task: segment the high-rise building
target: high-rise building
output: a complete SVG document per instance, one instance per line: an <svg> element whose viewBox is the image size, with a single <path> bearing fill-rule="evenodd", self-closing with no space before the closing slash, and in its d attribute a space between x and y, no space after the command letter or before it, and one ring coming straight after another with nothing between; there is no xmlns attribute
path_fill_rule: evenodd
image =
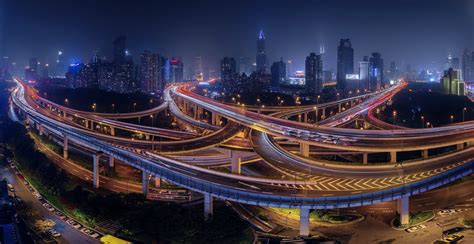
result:
<svg viewBox="0 0 474 244"><path fill-rule="evenodd" d="M66 64L64 60L64 55L62 51L58 51L58 55L56 61L56 67L54 76L58 77L62 77L65 75L66 69L67 69Z"/></svg>
<svg viewBox="0 0 474 244"><path fill-rule="evenodd" d="M347 87L346 74L354 74L354 51L351 45L350 39L341 39L338 47L337 58L337 88L340 90L345 90Z"/></svg>
<svg viewBox="0 0 474 244"><path fill-rule="evenodd" d="M286 78L292 77L294 75L293 66L292 60L287 60L286 65L286 76L287 76Z"/></svg>
<svg viewBox="0 0 474 244"><path fill-rule="evenodd" d="M369 59L366 55L363 60L359 62L359 89L363 89L361 90L367 89L367 90L371 89L370 86L369 80L370 70L370 64Z"/></svg>
<svg viewBox="0 0 474 244"><path fill-rule="evenodd" d="M126 55L127 57L126 48L126 37L124 36L118 36L113 42L113 62L116 64L122 64L126 62L127 60Z"/></svg>
<svg viewBox="0 0 474 244"><path fill-rule="evenodd" d="M42 68L41 78L44 79L48 78L49 76L49 64L44 64Z"/></svg>
<svg viewBox="0 0 474 244"><path fill-rule="evenodd" d="M462 56L462 77L464 81L470 81L470 82L474 81L474 53L467 49L465 49Z"/></svg>
<svg viewBox="0 0 474 244"><path fill-rule="evenodd" d="M286 66L285 61L284 63L282 58L279 62L274 62L271 67L271 87L273 88L277 88L281 85L280 84L285 82L287 76L286 75Z"/></svg>
<svg viewBox="0 0 474 244"><path fill-rule="evenodd" d="M203 81L204 77L203 70L203 65L202 58L201 56L197 56L195 57L194 66L194 76L193 78L198 81Z"/></svg>
<svg viewBox="0 0 474 244"><path fill-rule="evenodd" d="M444 74L440 82L442 85L443 89L445 93L454 95L463 96L465 95L465 84L463 80L462 82L461 75L461 70L457 69L449 68L448 70L444 71Z"/></svg>
<svg viewBox="0 0 474 244"><path fill-rule="evenodd" d="M262 30L260 30L257 41L257 45L256 64L256 71L260 73L266 73L267 71L267 57L265 51L265 38L264 34Z"/></svg>
<svg viewBox="0 0 474 244"><path fill-rule="evenodd" d="M163 61L162 57L158 54L152 53L146 49L140 56L140 79L142 92L151 93L161 92L164 88L164 81L163 68L162 70L163 65Z"/></svg>
<svg viewBox="0 0 474 244"><path fill-rule="evenodd" d="M231 82L235 81L236 75L236 63L234 58L230 57L224 57L221 61L221 79L222 83L226 85L227 84L230 82Z"/></svg>
<svg viewBox="0 0 474 244"><path fill-rule="evenodd" d="M323 66L321 56L314 53L310 53L310 55L306 57L305 64L305 87L308 92L311 93L317 94L322 92L322 88L323 88L322 84L323 72Z"/></svg>
<svg viewBox="0 0 474 244"><path fill-rule="evenodd" d="M324 72L323 70L323 83L325 83L333 81L333 72L329 70L325 70Z"/></svg>
<svg viewBox="0 0 474 244"><path fill-rule="evenodd" d="M384 84L384 76L383 78L384 67L383 60L380 53L376 52L374 52L373 54L372 52L372 56L370 59L370 70L369 77L370 75L369 82L369 89L373 90L377 90L381 88Z"/></svg>
<svg viewBox="0 0 474 244"><path fill-rule="evenodd" d="M391 61L393 62L390 62L390 66L389 73L390 74L389 78L392 80L398 80L399 77L398 73L398 69L396 65L395 61Z"/></svg>
<svg viewBox="0 0 474 244"><path fill-rule="evenodd" d="M173 82L181 82L183 81L184 71L184 66L181 60L173 57L170 62L170 81Z"/></svg>
<svg viewBox="0 0 474 244"><path fill-rule="evenodd" d="M239 60L239 74L243 74L244 73L248 75L250 75L252 72L252 65L249 57L240 57Z"/></svg>

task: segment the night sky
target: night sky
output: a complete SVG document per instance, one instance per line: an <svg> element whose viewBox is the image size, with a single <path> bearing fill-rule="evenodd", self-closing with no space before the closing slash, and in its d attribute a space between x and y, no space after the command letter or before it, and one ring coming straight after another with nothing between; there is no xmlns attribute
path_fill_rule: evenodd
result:
<svg viewBox="0 0 474 244"><path fill-rule="evenodd" d="M112 40L119 35L127 35L128 46L136 61L143 50L148 49L166 56L182 56L186 65L192 65L193 56L203 55L204 66L217 64L218 60L225 56L246 56L255 59L256 39L259 29L263 29L267 39L267 51L269 62L291 59L295 63L294 69L303 69L304 59L310 51L318 52L321 43L326 47L325 69L336 69L336 48L340 38L351 38L357 61L375 50L381 52L387 66L392 59L404 70L407 63L416 68L428 68L442 63L449 53L459 58L464 47L474 49L474 1L468 0L295 0L268 1L224 0L218 1L100 0L0 0L0 55L7 55L22 65L27 65L28 57L36 57L43 62L53 62L57 50L62 50L69 62L83 61L87 63L95 50L111 59Z"/></svg>

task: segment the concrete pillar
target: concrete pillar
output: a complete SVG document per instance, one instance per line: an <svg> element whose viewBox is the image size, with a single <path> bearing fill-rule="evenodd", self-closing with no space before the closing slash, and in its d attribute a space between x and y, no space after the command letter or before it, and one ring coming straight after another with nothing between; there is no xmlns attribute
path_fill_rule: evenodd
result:
<svg viewBox="0 0 474 244"><path fill-rule="evenodd" d="M306 143L301 143L301 142L299 143L300 149L300 154L305 157L309 157L310 145Z"/></svg>
<svg viewBox="0 0 474 244"><path fill-rule="evenodd" d="M390 151L390 163L396 163L397 161L397 152L395 151Z"/></svg>
<svg viewBox="0 0 474 244"><path fill-rule="evenodd" d="M456 145L457 149L457 150L461 150L464 149L464 143L461 143Z"/></svg>
<svg viewBox="0 0 474 244"><path fill-rule="evenodd" d="M44 133L44 127L40 124L38 124L39 134L41 137Z"/></svg>
<svg viewBox="0 0 474 244"><path fill-rule="evenodd" d="M99 162L101 154L93 154L93 187L95 188L99 188Z"/></svg>
<svg viewBox="0 0 474 244"><path fill-rule="evenodd" d="M400 219L400 224L403 226L408 226L409 224L409 197L407 196L403 196L402 198L398 199L398 211Z"/></svg>
<svg viewBox="0 0 474 244"><path fill-rule="evenodd" d="M426 149L422 150L422 157L423 159L427 159L429 155L428 150L429 149Z"/></svg>
<svg viewBox="0 0 474 244"><path fill-rule="evenodd" d="M160 188L161 186L161 177L155 176L154 177L154 187L156 188Z"/></svg>
<svg viewBox="0 0 474 244"><path fill-rule="evenodd" d="M187 113L188 108L187 103L185 100L183 103L183 112L186 113Z"/></svg>
<svg viewBox="0 0 474 244"><path fill-rule="evenodd" d="M64 159L68 159L68 139L67 135L64 135L63 140L63 157Z"/></svg>
<svg viewBox="0 0 474 244"><path fill-rule="evenodd" d="M115 165L114 157L113 156L109 156L109 167L114 167Z"/></svg>
<svg viewBox="0 0 474 244"><path fill-rule="evenodd" d="M302 115L300 114L298 114L297 118L298 116L298 122L302 122Z"/></svg>
<svg viewBox="0 0 474 244"><path fill-rule="evenodd" d="M115 136L115 128L111 126L110 128L110 132L112 136Z"/></svg>
<svg viewBox="0 0 474 244"><path fill-rule="evenodd" d="M315 110L315 121L316 123L319 119L319 110L317 107Z"/></svg>
<svg viewBox="0 0 474 244"><path fill-rule="evenodd" d="M322 110L322 117L325 118L326 118L326 110L324 107Z"/></svg>
<svg viewBox="0 0 474 244"><path fill-rule="evenodd" d="M308 123L308 113L304 113L303 116L303 121L304 123Z"/></svg>
<svg viewBox="0 0 474 244"><path fill-rule="evenodd" d="M309 213L310 209L308 208L301 208L300 211L300 236L309 236L310 230L309 226L310 218Z"/></svg>
<svg viewBox="0 0 474 244"><path fill-rule="evenodd" d="M149 184L149 175L145 172L147 171L142 171L142 193L146 196L147 196Z"/></svg>
<svg viewBox="0 0 474 244"><path fill-rule="evenodd" d="M241 174L241 158L236 156L232 156L231 161L231 172L235 174Z"/></svg>
<svg viewBox="0 0 474 244"><path fill-rule="evenodd" d="M198 106L198 119L201 119L203 112L203 108Z"/></svg>
<svg viewBox="0 0 474 244"><path fill-rule="evenodd" d="M205 220L209 220L212 219L213 211L213 197L209 194L204 194L204 218Z"/></svg>
<svg viewBox="0 0 474 244"><path fill-rule="evenodd" d="M148 140L146 141L150 140L150 135L149 134L145 134L145 140Z"/></svg>
<svg viewBox="0 0 474 244"><path fill-rule="evenodd" d="M363 153L363 164L367 164L368 162L368 153Z"/></svg>
<svg viewBox="0 0 474 244"><path fill-rule="evenodd" d="M338 112L339 114L342 110L342 105L340 102L338 105Z"/></svg>

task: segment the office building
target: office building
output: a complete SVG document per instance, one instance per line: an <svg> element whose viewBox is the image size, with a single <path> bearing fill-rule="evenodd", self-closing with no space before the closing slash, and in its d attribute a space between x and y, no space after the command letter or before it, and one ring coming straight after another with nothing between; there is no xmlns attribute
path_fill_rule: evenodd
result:
<svg viewBox="0 0 474 244"><path fill-rule="evenodd" d="M264 34L262 30L260 30L257 41L257 45L256 64L256 71L260 73L266 73L267 71L267 57L265 51L265 38Z"/></svg>
<svg viewBox="0 0 474 244"><path fill-rule="evenodd" d="M317 94L322 92L323 66L321 56L314 53L310 53L310 55L306 57L305 64L305 88L307 92L313 94Z"/></svg>
<svg viewBox="0 0 474 244"><path fill-rule="evenodd" d="M447 94L462 96L466 95L465 94L465 84L463 80L462 82L461 75L461 70L457 69L449 68L448 70L444 71L444 75L442 77L440 82L442 86L444 92Z"/></svg>
<svg viewBox="0 0 474 244"><path fill-rule="evenodd" d="M346 75L354 73L354 51L351 45L350 39L341 39L338 47L337 54L337 88L340 90L346 90L347 86Z"/></svg>
<svg viewBox="0 0 474 244"><path fill-rule="evenodd" d="M372 90L377 90L384 86L384 78L383 74L384 70L384 65L383 60L380 53L376 52L374 52L373 54L372 52L372 56L370 59L370 63L369 84L369 89Z"/></svg>
<svg viewBox="0 0 474 244"><path fill-rule="evenodd" d="M285 82L287 76L286 71L286 66L285 61L284 63L282 59L278 62L274 62L271 67L271 87L273 88L277 88L281 85L280 84Z"/></svg>
<svg viewBox="0 0 474 244"><path fill-rule="evenodd" d="M234 58L230 57L224 57L221 61L221 80L224 85L226 85L230 82L231 82L235 81L236 77L236 63Z"/></svg>
<svg viewBox="0 0 474 244"><path fill-rule="evenodd" d="M162 57L158 54L152 53L146 49L140 56L140 76L141 88L142 92L148 93L152 93L161 92L164 88L163 62Z"/></svg>
<svg viewBox="0 0 474 244"><path fill-rule="evenodd" d="M181 82L183 81L184 71L184 66L181 60L173 57L170 61L170 82Z"/></svg>

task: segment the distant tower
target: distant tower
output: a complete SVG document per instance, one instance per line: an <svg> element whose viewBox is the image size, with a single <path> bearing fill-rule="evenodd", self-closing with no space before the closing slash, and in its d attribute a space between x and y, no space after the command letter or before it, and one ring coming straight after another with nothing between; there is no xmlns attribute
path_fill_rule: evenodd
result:
<svg viewBox="0 0 474 244"><path fill-rule="evenodd" d="M264 34L262 30L260 30L257 41L257 45L256 64L256 70L257 72L266 73L267 71L267 59L265 51L265 38Z"/></svg>
<svg viewBox="0 0 474 244"><path fill-rule="evenodd" d="M113 62L117 64L122 64L126 62L126 38L125 36L121 36L117 38L116 38L113 43Z"/></svg>
<svg viewBox="0 0 474 244"><path fill-rule="evenodd" d="M201 56L197 56L195 57L194 68L194 79L198 81L203 81L203 65L202 58Z"/></svg>
<svg viewBox="0 0 474 244"><path fill-rule="evenodd" d="M325 54L325 48L324 44L321 44L320 47L319 51L321 55L322 54Z"/></svg>
<svg viewBox="0 0 474 244"><path fill-rule="evenodd" d="M305 86L306 90L310 93L317 94L322 92L323 64L322 60L320 55L316 55L315 53L310 53L310 55L306 57L305 64Z"/></svg>
<svg viewBox="0 0 474 244"><path fill-rule="evenodd" d="M351 45L350 39L341 39L338 47L337 56L337 88L340 90L346 90L347 86L346 75L354 73L354 50Z"/></svg>

